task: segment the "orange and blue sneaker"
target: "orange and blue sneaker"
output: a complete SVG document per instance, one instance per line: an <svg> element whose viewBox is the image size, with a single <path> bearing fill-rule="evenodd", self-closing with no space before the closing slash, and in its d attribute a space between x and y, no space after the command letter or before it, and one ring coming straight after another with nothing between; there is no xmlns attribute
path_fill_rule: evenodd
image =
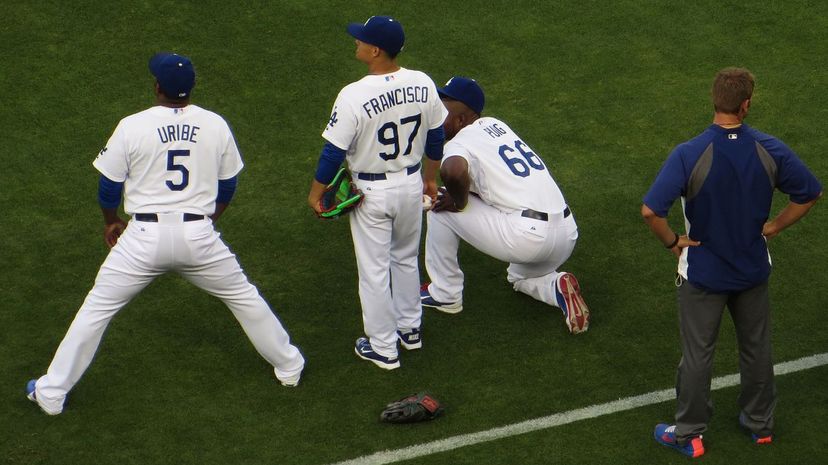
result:
<svg viewBox="0 0 828 465"><path fill-rule="evenodd" d="M771 444L773 441L773 434L763 435L759 435L751 431L745 423L742 415L740 413L739 419L739 423L742 428L751 435L752 442L759 445L766 444Z"/></svg>
<svg viewBox="0 0 828 465"><path fill-rule="evenodd" d="M701 435L689 439L684 445L680 445L676 440L675 431L676 426L662 423L655 426L654 433L655 440L662 445L670 447L685 455L694 458L699 457L705 453Z"/></svg>

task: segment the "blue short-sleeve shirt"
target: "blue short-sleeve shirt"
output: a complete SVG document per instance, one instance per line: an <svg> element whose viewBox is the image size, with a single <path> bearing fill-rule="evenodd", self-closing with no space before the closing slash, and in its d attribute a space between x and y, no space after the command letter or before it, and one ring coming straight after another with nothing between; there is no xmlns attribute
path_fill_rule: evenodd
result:
<svg viewBox="0 0 828 465"><path fill-rule="evenodd" d="M726 129L713 124L698 136L677 146L669 156L644 199L644 203L658 216L665 217L675 200L681 196L688 236L693 240L700 241L702 245L684 249L679 265L679 273L694 285L713 292L727 292L744 290L764 282L770 274L770 259L762 229L769 216L774 188L787 194L793 203L806 203L818 197L823 187L791 149L777 139L743 124L738 128Z"/></svg>

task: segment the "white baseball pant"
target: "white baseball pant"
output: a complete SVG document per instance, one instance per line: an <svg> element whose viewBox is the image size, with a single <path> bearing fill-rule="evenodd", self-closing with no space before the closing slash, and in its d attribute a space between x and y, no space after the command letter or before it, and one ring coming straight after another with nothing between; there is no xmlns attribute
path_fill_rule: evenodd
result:
<svg viewBox="0 0 828 465"><path fill-rule="evenodd" d="M464 275L459 265L458 254L459 242L461 238L478 250L496 259L510 263L507 269L507 280L513 284L514 289L555 307L559 307L554 290L559 268L571 255L578 237L577 226L572 215L564 217L563 213L551 214L546 221L521 216L521 211L505 213L487 204L474 195L470 195L467 207L460 213L429 211L427 215L428 227L426 237L426 268L431 281L429 292L436 301L449 303L462 302Z"/></svg>
<svg viewBox="0 0 828 465"><path fill-rule="evenodd" d="M359 275L359 293L362 309L364 330L374 351L384 357L397 358L397 330L420 328L422 312L419 295L419 276L418 257L422 224L422 200L423 184L419 170L410 174L405 170L393 173L385 173L385 180L364 180L355 175L354 179L358 187L365 195L364 201L350 214L350 224Z"/></svg>
<svg viewBox="0 0 828 465"><path fill-rule="evenodd" d="M261 356L274 366L274 373L278 379L289 378L301 372L304 366L304 359L298 349L290 343L289 335L254 285L250 283L234 255L225 244L209 219L187 222L182 222L182 214L158 214L159 222L140 222L133 219L101 265L93 287L90 291L58 348L46 374L36 381L36 397L39 404L47 413L57 414L62 411L65 398L91 363L107 325L116 314L156 277L170 270L176 271L190 282L221 300L228 306Z"/></svg>

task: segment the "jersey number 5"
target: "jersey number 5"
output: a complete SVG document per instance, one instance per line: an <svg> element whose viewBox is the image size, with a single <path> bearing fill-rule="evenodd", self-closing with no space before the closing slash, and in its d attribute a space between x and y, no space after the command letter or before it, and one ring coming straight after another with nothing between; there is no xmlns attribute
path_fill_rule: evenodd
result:
<svg viewBox="0 0 828 465"><path fill-rule="evenodd" d="M544 170L545 167L541 159L521 140L515 140L514 147L504 144L499 147L499 155L507 165L514 175L521 177L526 177L530 175L530 167L539 170ZM510 157L509 154L514 153L516 149L523 158L517 157Z"/></svg>
<svg viewBox="0 0 828 465"><path fill-rule="evenodd" d="M190 150L168 150L167 157L167 171L179 171L181 174L181 182L177 184L169 180L166 181L166 184L169 189L173 191L181 191L185 189L189 182L189 171L183 164L177 164L175 158L178 157L186 157L190 156Z"/></svg>
<svg viewBox="0 0 828 465"><path fill-rule="evenodd" d="M380 152L379 157L386 161L396 159L400 152L399 127L408 124L414 123L413 129L408 138L408 143L402 155L410 155L412 148L412 143L416 137L421 124L421 114L417 114L409 117L401 118L399 126L393 121L385 123L377 132L377 140L382 144L388 146L393 146L393 153ZM388 133L390 130L390 136Z"/></svg>

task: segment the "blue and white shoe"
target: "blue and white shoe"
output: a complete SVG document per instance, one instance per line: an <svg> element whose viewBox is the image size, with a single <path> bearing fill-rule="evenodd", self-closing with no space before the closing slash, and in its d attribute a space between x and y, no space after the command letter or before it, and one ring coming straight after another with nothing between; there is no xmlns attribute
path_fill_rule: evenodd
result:
<svg viewBox="0 0 828 465"><path fill-rule="evenodd" d="M676 439L675 432L676 425L669 425L662 423L655 426L654 433L655 440L659 443L671 448L685 455L694 458L699 457L705 453L701 435L691 438L683 445L679 445Z"/></svg>
<svg viewBox="0 0 828 465"><path fill-rule="evenodd" d="M450 303L445 303L437 301L430 295L428 288L430 283L426 283L421 286L420 294L422 306L434 308L445 313L454 314L461 312L463 308L462 305L462 301Z"/></svg>
<svg viewBox="0 0 828 465"><path fill-rule="evenodd" d="M370 361L381 368L388 370L396 369L400 367L399 359L386 357L379 354L374 351L367 337L361 337L356 340L355 348L355 352L357 356L364 360Z"/></svg>
<svg viewBox="0 0 828 465"><path fill-rule="evenodd" d="M36 395L36 379L31 379L33 380L29 380L26 386L26 394L28 399L33 402L37 402Z"/></svg>
<svg viewBox="0 0 828 465"><path fill-rule="evenodd" d="M558 276L554 285L556 299L565 317L568 330L573 334L577 334L588 330L590 314L589 309L581 296L579 284L575 276L567 272L562 272Z"/></svg>
<svg viewBox="0 0 828 465"><path fill-rule="evenodd" d="M397 335L400 342L401 346L408 350L414 350L422 348L421 331L417 327L412 329L404 330L397 330Z"/></svg>
<svg viewBox="0 0 828 465"><path fill-rule="evenodd" d="M27 399L37 404L43 412L47 414L52 416L60 414L62 411L62 406L57 410L48 410L38 401L36 393L36 379L32 379L27 382L25 390L26 395Z"/></svg>

